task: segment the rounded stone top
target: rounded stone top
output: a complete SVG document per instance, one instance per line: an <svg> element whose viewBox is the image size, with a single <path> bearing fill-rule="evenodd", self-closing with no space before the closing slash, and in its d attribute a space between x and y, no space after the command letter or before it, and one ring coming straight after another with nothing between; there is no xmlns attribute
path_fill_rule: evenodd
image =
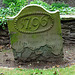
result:
<svg viewBox="0 0 75 75"><path fill-rule="evenodd" d="M22 11L23 10L30 7L34 6L39 7L46 11L48 13L52 13L53 14L59 12L59 10L54 11L50 11L46 10L43 6L36 4L31 4L24 6L18 13L18 14L12 17L7 17L7 19L13 19L19 15Z"/></svg>

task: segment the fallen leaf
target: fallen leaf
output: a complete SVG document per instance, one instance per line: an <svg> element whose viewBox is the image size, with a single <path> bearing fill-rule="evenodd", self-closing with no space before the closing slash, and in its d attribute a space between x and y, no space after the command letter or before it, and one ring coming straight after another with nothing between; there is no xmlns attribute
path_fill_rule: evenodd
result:
<svg viewBox="0 0 75 75"><path fill-rule="evenodd" d="M68 67L71 65L67 64L67 68Z"/></svg>
<svg viewBox="0 0 75 75"><path fill-rule="evenodd" d="M52 68L55 68L55 66L52 66Z"/></svg>
<svg viewBox="0 0 75 75"><path fill-rule="evenodd" d="M5 46L0 46L0 50L1 49Z"/></svg>
<svg viewBox="0 0 75 75"><path fill-rule="evenodd" d="M56 65L57 68L61 67L59 66L61 65Z"/></svg>
<svg viewBox="0 0 75 75"><path fill-rule="evenodd" d="M37 74L39 73L34 73Z"/></svg>
<svg viewBox="0 0 75 75"><path fill-rule="evenodd" d="M43 73L41 72L40 72L41 74Z"/></svg>
<svg viewBox="0 0 75 75"><path fill-rule="evenodd" d="M55 71L54 74L55 75L58 73Z"/></svg>
<svg viewBox="0 0 75 75"><path fill-rule="evenodd" d="M19 65L18 68L21 68L21 65Z"/></svg>

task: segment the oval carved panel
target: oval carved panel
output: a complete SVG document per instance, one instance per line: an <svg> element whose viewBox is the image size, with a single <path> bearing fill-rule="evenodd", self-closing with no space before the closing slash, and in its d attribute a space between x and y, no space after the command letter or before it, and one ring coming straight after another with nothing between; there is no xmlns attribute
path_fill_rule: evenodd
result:
<svg viewBox="0 0 75 75"><path fill-rule="evenodd" d="M43 32L49 30L53 27L54 23L53 25L54 22L51 16L47 14L43 13L33 13L35 14L30 14L21 16L16 19L14 24L15 30L16 28L19 32L24 33L38 33Z"/></svg>

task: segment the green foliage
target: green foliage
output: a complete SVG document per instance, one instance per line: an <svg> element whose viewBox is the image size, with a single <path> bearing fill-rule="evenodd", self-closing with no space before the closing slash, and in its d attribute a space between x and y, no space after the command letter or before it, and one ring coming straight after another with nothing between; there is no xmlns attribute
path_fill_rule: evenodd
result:
<svg viewBox="0 0 75 75"><path fill-rule="evenodd" d="M12 2L10 3L8 8L9 10L9 15L12 16L16 15L22 8L28 4L28 2L23 0L24 2L19 1L18 0L16 4Z"/></svg>
<svg viewBox="0 0 75 75"><path fill-rule="evenodd" d="M15 0L16 2L14 3L14 0L12 0L12 2L9 2L9 4L8 5L10 6L6 8L2 8L0 9L0 26L2 26L3 29L5 29L6 21L8 20L6 19L7 16L15 16L22 8L28 4L28 1L27 0L17 0L17 1ZM9 0L7 0L7 3ZM11 1L11 0L10 1Z"/></svg>
<svg viewBox="0 0 75 75"><path fill-rule="evenodd" d="M60 7L62 8L52 8L51 11L53 9L53 11L58 10L59 10L61 15L68 15L66 14L71 15L75 15L75 7Z"/></svg>
<svg viewBox="0 0 75 75"><path fill-rule="evenodd" d="M62 68L56 68L42 69L28 69L18 68L12 69L14 68L7 69L9 68L0 68L0 71L1 75L75 75L75 65L73 65L68 67Z"/></svg>
<svg viewBox="0 0 75 75"><path fill-rule="evenodd" d="M35 1L31 1L30 4L37 4L43 6L45 9L50 10L50 5L45 2L44 2L40 0L33 0Z"/></svg>
<svg viewBox="0 0 75 75"><path fill-rule="evenodd" d="M28 0L17 0L16 6L24 6L28 4Z"/></svg>
<svg viewBox="0 0 75 75"><path fill-rule="evenodd" d="M7 8L8 7L10 2L12 2L16 3L18 1L16 0L3 0L3 4L6 4Z"/></svg>
<svg viewBox="0 0 75 75"><path fill-rule="evenodd" d="M59 10L60 12L60 14L64 15L68 14L69 15L75 15L75 7L69 7L69 5L64 3L58 3L60 2L56 3L52 3L50 6L50 11L54 11Z"/></svg>
<svg viewBox="0 0 75 75"><path fill-rule="evenodd" d="M27 4L28 0L3 0L3 4L5 4L7 8L8 7L9 7L10 4L13 3L17 5L19 5L19 6L24 4L25 6Z"/></svg>
<svg viewBox="0 0 75 75"><path fill-rule="evenodd" d="M55 2L57 3L52 3L51 6L54 7L59 7L57 8L65 7L69 7L69 5L64 3L65 2L60 3L62 2Z"/></svg>
<svg viewBox="0 0 75 75"><path fill-rule="evenodd" d="M3 9L1 9L0 12L0 27L1 25L4 30L5 28L4 24L5 26L6 24L6 20L7 22L6 15L5 13L8 12Z"/></svg>
<svg viewBox="0 0 75 75"><path fill-rule="evenodd" d="M60 12L60 14L67 15L65 14L69 14L72 15L70 14L75 15L75 7L69 7L69 5L64 3L65 2L61 3L62 2L53 3L50 5L45 2L44 2L40 0L33 0L35 1L31 1L30 4L37 4L42 6L46 9L50 11L54 11L59 10Z"/></svg>
<svg viewBox="0 0 75 75"><path fill-rule="evenodd" d="M6 28L4 27L6 24L7 19L5 18L8 16L15 16L23 7L27 5L29 0L3 0L3 4L4 3L9 7L5 8L1 8L0 11L0 27L1 25L4 30ZM75 7L69 7L68 4L62 3L53 3L50 5L45 2L44 2L41 0L33 0L35 1L31 1L30 4L37 4L42 6L46 9L50 11L52 11L59 10L60 12L60 14L67 15L65 14L70 14L71 16L71 14L74 15L75 15Z"/></svg>

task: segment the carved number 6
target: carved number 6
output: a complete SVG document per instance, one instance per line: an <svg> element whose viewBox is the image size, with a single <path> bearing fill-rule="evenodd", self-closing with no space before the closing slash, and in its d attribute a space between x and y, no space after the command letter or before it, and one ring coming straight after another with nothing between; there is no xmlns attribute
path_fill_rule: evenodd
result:
<svg viewBox="0 0 75 75"><path fill-rule="evenodd" d="M43 27L47 25L48 23L49 16L45 17L47 16L43 16L41 19L41 24Z"/></svg>

